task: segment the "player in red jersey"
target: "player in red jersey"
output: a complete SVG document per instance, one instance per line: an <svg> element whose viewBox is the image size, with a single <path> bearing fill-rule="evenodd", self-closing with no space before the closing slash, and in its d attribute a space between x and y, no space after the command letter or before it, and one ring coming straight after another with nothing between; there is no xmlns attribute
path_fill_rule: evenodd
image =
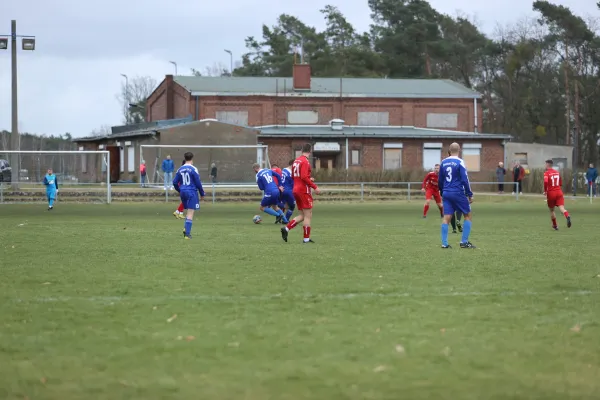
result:
<svg viewBox="0 0 600 400"><path fill-rule="evenodd" d="M279 182L276 176L272 176L275 183L279 188L280 186L280 195L279 202L277 207L281 209L285 212L286 212L285 207L285 205L282 200L282 190ZM271 166L271 170L277 173L281 176L282 172L282 171L277 164L272 164ZM284 223L282 218L281 217L277 217L275 221L275 224ZM276 208L276 206L271 206L272 210Z"/></svg>
<svg viewBox="0 0 600 400"><path fill-rule="evenodd" d="M555 212L555 207L558 207L560 211L565 217L567 221L567 226L569 229L572 225L570 216L564 205L564 195L562 189L562 180L559 172L554 169L552 160L546 160L546 170L544 174L544 193L547 197L547 203L551 216L552 223L554 231L558 229Z"/></svg>
<svg viewBox="0 0 600 400"><path fill-rule="evenodd" d="M182 202L180 202L180 204L177 209L173 214L176 218L181 219L185 219L184 214L183 216L184 210L184 206ZM184 159L181 165L185 165L185 161Z"/></svg>
<svg viewBox="0 0 600 400"><path fill-rule="evenodd" d="M440 165L435 163L434 171L428 173L423 181L421 191L425 193L426 198L424 206L423 215L425 219L430 206L430 202L433 197L437 205L440 212L442 219L443 217L443 210L442 199L439 190L438 184L438 180Z"/></svg>
<svg viewBox="0 0 600 400"><path fill-rule="evenodd" d="M314 182L314 180L311 176L311 166L309 160L312 151L312 147L309 143L302 146L302 155L296 159L292 165L292 177L294 182L293 191L293 195L300 214L292 220L284 227L281 228L281 234L284 241L287 242L289 231L295 227L298 223L303 222L304 238L303 243L315 243L310 239L313 202L311 188L316 194L320 194L320 190Z"/></svg>

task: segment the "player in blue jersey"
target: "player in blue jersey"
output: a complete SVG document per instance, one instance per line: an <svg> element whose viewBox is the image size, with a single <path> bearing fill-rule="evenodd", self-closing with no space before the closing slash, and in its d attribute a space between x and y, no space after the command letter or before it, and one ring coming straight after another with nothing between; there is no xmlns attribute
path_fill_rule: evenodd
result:
<svg viewBox="0 0 600 400"><path fill-rule="evenodd" d="M292 216L296 206L295 199L293 195L293 190L294 184L292 174L291 166L295 160L291 159L289 162L288 166L282 170L282 181L283 191L281 197L281 199L286 208L285 217L289 221Z"/></svg>
<svg viewBox="0 0 600 400"><path fill-rule="evenodd" d="M180 167L177 171L173 183L173 187L179 192L181 200L187 213L185 221L183 234L185 239L191 239L191 235L192 223L195 210L199 210L200 206L200 201L205 195L197 168L193 166L193 154L187 151L184 155L185 164ZM201 195L199 200L198 193Z"/></svg>
<svg viewBox="0 0 600 400"><path fill-rule="evenodd" d="M456 212L461 212L464 216L462 239L460 243L460 248L475 248L475 246L469 242L469 236L471 229L471 206L473 194L471 190L466 167L464 161L459 157L460 147L457 143L450 144L450 156L445 159L441 162L438 184L443 197L443 202L444 218L441 227L441 232L442 248L452 248L448 243L448 237L449 225L452 215Z"/></svg>
<svg viewBox="0 0 600 400"><path fill-rule="evenodd" d="M259 188L264 193L263 198L260 204L260 210L276 217L276 223L282 221L287 224L288 222L282 210L278 207L280 192L280 188L275 182L275 177L278 182L282 182L283 179L281 175L270 169L261 169L260 164L254 164L253 169L256 174L256 181Z"/></svg>
<svg viewBox="0 0 600 400"><path fill-rule="evenodd" d="M56 175L53 174L52 168L49 168L44 178L43 183L46 187L46 192L48 204L48 211L53 210L53 206L58 192L58 184Z"/></svg>

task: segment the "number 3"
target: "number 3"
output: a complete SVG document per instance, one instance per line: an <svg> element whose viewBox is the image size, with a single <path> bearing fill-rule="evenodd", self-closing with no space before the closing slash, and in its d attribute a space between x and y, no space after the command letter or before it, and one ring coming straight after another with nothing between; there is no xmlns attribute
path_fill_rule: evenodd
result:
<svg viewBox="0 0 600 400"><path fill-rule="evenodd" d="M446 180L447 182L451 182L452 180L452 169L451 167L447 167L446 169L447 177L446 175Z"/></svg>

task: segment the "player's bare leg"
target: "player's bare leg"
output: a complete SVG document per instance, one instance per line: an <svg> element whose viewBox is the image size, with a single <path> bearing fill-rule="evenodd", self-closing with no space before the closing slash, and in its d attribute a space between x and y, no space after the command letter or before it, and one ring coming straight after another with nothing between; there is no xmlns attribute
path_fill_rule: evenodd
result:
<svg viewBox="0 0 600 400"><path fill-rule="evenodd" d="M310 210L299 210L299 215L298 215L293 219L284 227L281 228L282 239L287 242L288 235L290 230L297 226L300 223L304 221L305 217L305 212Z"/></svg>
<svg viewBox="0 0 600 400"><path fill-rule="evenodd" d="M423 218L426 218L428 210L429 210L430 206L430 199L426 199L424 205L423 214Z"/></svg>
<svg viewBox="0 0 600 400"><path fill-rule="evenodd" d="M563 205L559 205L561 206L558 206L559 210L567 220L567 226L569 229L572 225L570 215Z"/></svg>
<svg viewBox="0 0 600 400"><path fill-rule="evenodd" d="M461 248L475 248L475 247L469 240L470 230L471 232L472 214L470 213L464 214L460 213L464 216L464 224L462 232L462 237L460 245Z"/></svg>
<svg viewBox="0 0 600 400"><path fill-rule="evenodd" d="M443 209L443 204L441 203L437 203L438 209L439 209L441 218L445 217L444 216Z"/></svg>

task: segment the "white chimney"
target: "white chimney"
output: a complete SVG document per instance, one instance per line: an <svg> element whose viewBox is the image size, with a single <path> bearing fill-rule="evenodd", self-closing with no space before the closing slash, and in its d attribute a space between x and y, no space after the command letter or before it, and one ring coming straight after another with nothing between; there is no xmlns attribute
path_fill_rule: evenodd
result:
<svg viewBox="0 0 600 400"><path fill-rule="evenodd" d="M345 122L344 120L340 119L334 119L329 122L331 127L331 130L336 131L341 131L343 130L343 126Z"/></svg>

